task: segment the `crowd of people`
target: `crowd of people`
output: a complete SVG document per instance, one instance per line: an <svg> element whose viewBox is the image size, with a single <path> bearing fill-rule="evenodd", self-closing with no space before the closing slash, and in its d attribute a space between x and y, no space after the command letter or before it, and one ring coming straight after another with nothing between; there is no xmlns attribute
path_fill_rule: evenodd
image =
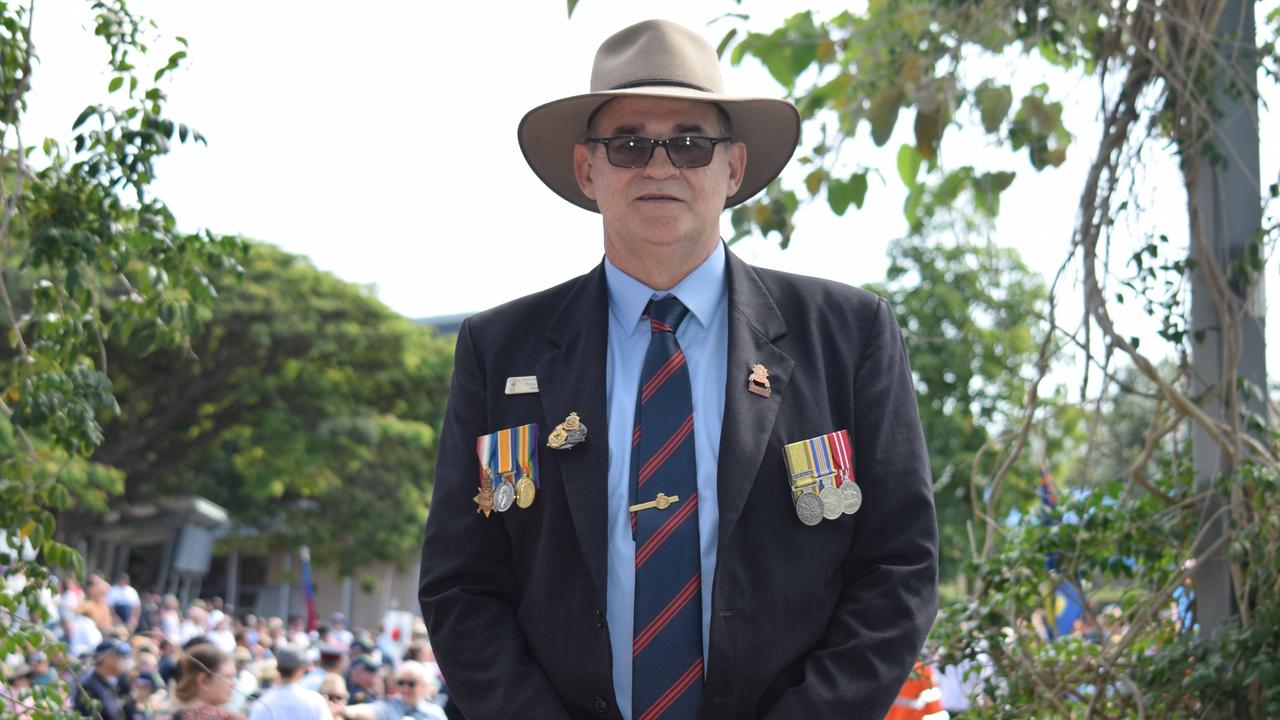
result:
<svg viewBox="0 0 1280 720"><path fill-rule="evenodd" d="M308 629L302 616L260 618L251 613L238 614L218 597L195 601L183 609L176 597L137 592L123 574L112 585L99 575L91 575L82 587L73 579L62 580L57 597L50 597L47 629L58 642L0 657L0 716L31 718L42 697L86 717L108 720L299 720L321 718L451 720L456 717L420 619L410 637L393 641L382 632L349 627L340 612Z"/></svg>

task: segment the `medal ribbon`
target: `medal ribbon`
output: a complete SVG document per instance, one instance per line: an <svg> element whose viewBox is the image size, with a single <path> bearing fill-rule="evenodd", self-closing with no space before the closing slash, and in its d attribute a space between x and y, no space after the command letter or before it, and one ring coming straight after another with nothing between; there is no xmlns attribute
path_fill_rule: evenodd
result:
<svg viewBox="0 0 1280 720"><path fill-rule="evenodd" d="M537 424L525 424L517 428L518 436L518 452L517 461L521 471L521 476L528 478L533 482L536 488L540 489L540 482L538 478L536 453L534 449L537 443Z"/></svg>
<svg viewBox="0 0 1280 720"><path fill-rule="evenodd" d="M804 487L813 483L812 479L814 472L812 458L809 451L807 442L802 441L786 445L784 451L789 473L789 481L793 488Z"/></svg>
<svg viewBox="0 0 1280 720"><path fill-rule="evenodd" d="M820 489L824 486L823 479L833 474L835 470L832 464L832 455L827 436L823 435L811 439L806 442L807 449L813 463L814 468L819 480Z"/></svg>
<svg viewBox="0 0 1280 720"><path fill-rule="evenodd" d="M502 476L512 471L512 429L503 429L494 433L495 437L494 450L495 458L494 462L495 470L492 479L492 484L495 489L501 484Z"/></svg>
<svg viewBox="0 0 1280 720"><path fill-rule="evenodd" d="M851 445L847 430L841 430L826 435L825 439L831 449L834 460L835 468L845 470L850 481L855 481L853 459Z"/></svg>
<svg viewBox="0 0 1280 720"><path fill-rule="evenodd" d="M476 448L479 459L478 480L478 484L483 488L484 476L484 470L492 465L491 449L493 438L493 434L488 434L477 437Z"/></svg>

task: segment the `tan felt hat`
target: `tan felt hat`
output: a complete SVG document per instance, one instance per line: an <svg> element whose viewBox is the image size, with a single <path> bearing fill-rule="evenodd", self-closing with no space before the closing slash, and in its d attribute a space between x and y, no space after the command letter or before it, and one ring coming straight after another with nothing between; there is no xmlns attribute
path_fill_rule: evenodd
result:
<svg viewBox="0 0 1280 720"><path fill-rule="evenodd" d="M647 20L624 29L605 40L597 51L593 67L589 93L548 102L529 111L518 126L518 138L523 154L536 175L561 197L583 208L598 212L597 204L581 192L574 174L572 160L573 147L587 138L588 120L594 111L610 99L625 96L643 96L716 103L730 116L733 140L747 145L749 157L740 190L726 200L726 208L738 205L762 190L781 172L793 154L799 139L800 119L796 107L788 101L774 98L739 97L724 94L718 59L712 46L700 35L668 20Z"/></svg>

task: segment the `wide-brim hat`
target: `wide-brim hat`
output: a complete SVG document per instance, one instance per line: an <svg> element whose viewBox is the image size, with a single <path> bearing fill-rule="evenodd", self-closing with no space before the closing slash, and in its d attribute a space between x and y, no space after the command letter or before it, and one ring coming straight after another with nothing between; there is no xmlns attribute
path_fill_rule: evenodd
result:
<svg viewBox="0 0 1280 720"><path fill-rule="evenodd" d="M729 115L733 140L747 145L748 155L743 181L737 192L727 199L725 208L738 205L762 190L781 172L793 154L799 140L800 120L796 106L784 99L731 96L724 92L718 59L710 43L700 35L668 20L648 20L624 29L605 40L595 55L589 93L548 102L529 111L518 126L518 138L523 154L536 175L557 194L579 207L598 212L598 206L580 190L573 170L573 148L587 137L589 117L606 102L616 97L639 96L715 103Z"/></svg>

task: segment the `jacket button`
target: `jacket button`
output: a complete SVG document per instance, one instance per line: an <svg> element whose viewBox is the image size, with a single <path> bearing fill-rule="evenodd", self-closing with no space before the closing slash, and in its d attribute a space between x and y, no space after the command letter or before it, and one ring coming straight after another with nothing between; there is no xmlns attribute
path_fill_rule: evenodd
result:
<svg viewBox="0 0 1280 720"><path fill-rule="evenodd" d="M595 627L599 628L603 628L605 626L605 622L603 613L599 610L594 610Z"/></svg>
<svg viewBox="0 0 1280 720"><path fill-rule="evenodd" d="M594 698L594 706L597 712L601 714L606 714L609 709L609 704L601 695Z"/></svg>

